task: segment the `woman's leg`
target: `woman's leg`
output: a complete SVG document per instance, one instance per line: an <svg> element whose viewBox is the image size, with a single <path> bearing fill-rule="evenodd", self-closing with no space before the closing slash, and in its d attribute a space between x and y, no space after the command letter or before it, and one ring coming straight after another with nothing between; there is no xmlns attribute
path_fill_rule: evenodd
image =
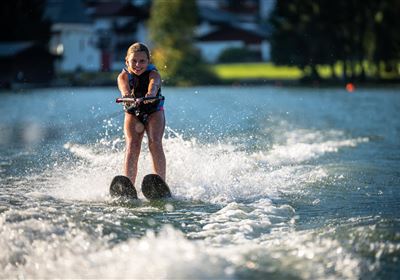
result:
<svg viewBox="0 0 400 280"><path fill-rule="evenodd" d="M147 137L148 135L149 148L152 158L153 167L153 171L165 180L166 178L166 162L165 155L163 150L162 141L165 128L165 118L164 111L158 111L149 115L148 120L146 127Z"/></svg>
<svg viewBox="0 0 400 280"><path fill-rule="evenodd" d="M126 147L124 165L124 172L127 177L131 179L132 182L135 186L135 182L138 168L137 168L139 156L140 155L141 145L144 133L144 126L137 118L137 117L131 114L125 113L124 131L125 137Z"/></svg>

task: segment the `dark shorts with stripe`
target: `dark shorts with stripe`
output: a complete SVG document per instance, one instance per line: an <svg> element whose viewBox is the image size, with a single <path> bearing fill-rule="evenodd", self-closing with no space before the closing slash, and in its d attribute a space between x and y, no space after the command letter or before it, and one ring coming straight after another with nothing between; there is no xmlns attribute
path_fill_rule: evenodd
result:
<svg viewBox="0 0 400 280"><path fill-rule="evenodd" d="M147 122L148 116L155 112L164 110L164 101L163 99L155 102L154 103L142 104L138 107L131 107L125 111L128 113L134 115L144 124L148 123Z"/></svg>

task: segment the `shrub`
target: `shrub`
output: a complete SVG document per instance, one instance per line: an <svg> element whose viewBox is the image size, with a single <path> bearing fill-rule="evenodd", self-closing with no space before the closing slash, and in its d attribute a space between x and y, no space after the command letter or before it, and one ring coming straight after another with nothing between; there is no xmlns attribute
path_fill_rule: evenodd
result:
<svg viewBox="0 0 400 280"><path fill-rule="evenodd" d="M245 48L228 48L221 53L218 59L219 63L223 63L244 62L259 62L260 60L260 53L256 51L252 50L249 50Z"/></svg>

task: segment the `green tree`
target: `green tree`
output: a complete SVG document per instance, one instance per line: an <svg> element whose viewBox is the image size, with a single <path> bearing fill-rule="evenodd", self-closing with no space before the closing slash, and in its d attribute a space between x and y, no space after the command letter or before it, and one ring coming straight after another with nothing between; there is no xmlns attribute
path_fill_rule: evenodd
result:
<svg viewBox="0 0 400 280"><path fill-rule="evenodd" d="M321 63L324 57L324 48L320 44L319 38L324 35L322 26L315 24L318 19L320 11L320 6L312 0L293 0L291 1L277 1L275 9L272 14L270 21L273 27L273 32L271 37L272 57L273 62L279 65L295 65L301 68L305 74L315 79L319 78L318 73L316 69L316 65Z"/></svg>
<svg viewBox="0 0 400 280"><path fill-rule="evenodd" d="M386 1L378 1L378 6L373 15L374 23L373 27L374 29L375 40L373 56L373 60L377 66L376 76L381 78L382 72L392 72L399 73L400 55L400 34L399 30L400 22L400 0L388 0Z"/></svg>
<svg viewBox="0 0 400 280"><path fill-rule="evenodd" d="M0 41L36 41L45 44L47 43L50 37L50 23L42 19L46 1L44 0L6 0L4 1L0 1L0 35L1 33Z"/></svg>
<svg viewBox="0 0 400 280"><path fill-rule="evenodd" d="M309 0L290 0L288 1L278 1L269 22L273 28L271 37L272 59L276 64L293 65L298 66L304 70L305 76L313 80L318 79L317 65L330 65L333 71L335 63L341 62L344 67L342 75L345 80L365 79L367 69L371 74L371 66L368 70L365 65L374 65L378 76L383 68L392 72L398 70L398 65L400 61L400 34L397 29L400 24L400 0L377 1L373 0L343 0L331 1Z"/></svg>
<svg viewBox="0 0 400 280"><path fill-rule="evenodd" d="M212 82L214 77L208 67L202 60L199 52L193 47L194 35L194 29L197 22L197 8L195 0L174 0L170 1L160 0L154 0L151 8L149 25L150 37L153 44L153 60L159 69L164 80L169 84L188 85Z"/></svg>

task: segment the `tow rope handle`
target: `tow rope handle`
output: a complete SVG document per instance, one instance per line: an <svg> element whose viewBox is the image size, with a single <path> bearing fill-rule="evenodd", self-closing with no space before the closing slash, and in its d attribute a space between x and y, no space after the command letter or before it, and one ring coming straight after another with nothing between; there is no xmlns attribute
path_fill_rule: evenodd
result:
<svg viewBox="0 0 400 280"><path fill-rule="evenodd" d="M135 102L139 100L145 101L146 100L152 100L156 99L160 100L164 100L166 98L163 96L152 96L150 97L134 98L130 98L126 97L122 98L118 98L116 99L116 103L129 102Z"/></svg>

